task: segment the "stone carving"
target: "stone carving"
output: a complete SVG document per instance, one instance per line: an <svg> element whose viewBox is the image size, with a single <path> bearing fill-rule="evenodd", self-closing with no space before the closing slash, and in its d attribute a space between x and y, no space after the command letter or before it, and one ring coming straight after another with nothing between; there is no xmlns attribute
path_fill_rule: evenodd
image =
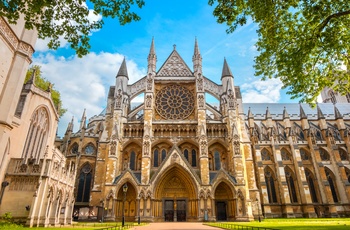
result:
<svg viewBox="0 0 350 230"><path fill-rule="evenodd" d="M143 145L144 149L143 153L144 153L145 156L149 156L149 153L150 149L149 151L150 146L150 142L148 141L144 141Z"/></svg>
<svg viewBox="0 0 350 230"><path fill-rule="evenodd" d="M202 79L201 74L199 74L198 77L197 81L197 85L198 91L203 91L203 77Z"/></svg>
<svg viewBox="0 0 350 230"><path fill-rule="evenodd" d="M199 95L198 96L198 105L200 109L203 109L205 106L204 100L204 96L201 94Z"/></svg>
<svg viewBox="0 0 350 230"><path fill-rule="evenodd" d="M146 101L145 106L146 104L145 108L152 108L152 95L148 94L150 95L146 95Z"/></svg>
<svg viewBox="0 0 350 230"><path fill-rule="evenodd" d="M194 99L192 93L186 88L182 86L176 85L171 85L166 87L165 87L160 91L157 94L155 99L156 109L160 116L166 119L178 120L187 118L191 114L194 109Z"/></svg>
<svg viewBox="0 0 350 230"><path fill-rule="evenodd" d="M122 97L121 88L120 90L119 88L118 93L116 96L116 108L118 109L119 108L120 110L122 102Z"/></svg>
<svg viewBox="0 0 350 230"><path fill-rule="evenodd" d="M148 91L152 91L153 86L153 82L152 75L150 74L146 81L147 81L147 89Z"/></svg>
<svg viewBox="0 0 350 230"><path fill-rule="evenodd" d="M117 144L115 140L113 140L112 142L111 140L110 149L110 155L116 155L116 144Z"/></svg>
<svg viewBox="0 0 350 230"><path fill-rule="evenodd" d="M173 53L173 54L166 62L158 73L158 76L162 77L164 76L169 77L173 76L178 77L192 76L192 74L188 67L186 65L179 56L175 53Z"/></svg>

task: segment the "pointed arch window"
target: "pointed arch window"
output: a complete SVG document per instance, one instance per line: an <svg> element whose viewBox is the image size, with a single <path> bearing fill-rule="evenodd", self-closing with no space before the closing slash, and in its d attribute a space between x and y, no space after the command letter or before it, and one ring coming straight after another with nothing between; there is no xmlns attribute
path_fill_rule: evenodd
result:
<svg viewBox="0 0 350 230"><path fill-rule="evenodd" d="M291 203L296 203L298 202L297 195L297 191L295 186L294 179L295 177L293 173L289 168L285 168L285 172L287 184L290 197Z"/></svg>
<svg viewBox="0 0 350 230"><path fill-rule="evenodd" d="M195 167L197 166L197 158L196 154L197 154L195 149L192 149L192 166Z"/></svg>
<svg viewBox="0 0 350 230"><path fill-rule="evenodd" d="M302 160L304 161L311 160L311 157L309 152L304 149L300 149L300 155Z"/></svg>
<svg viewBox="0 0 350 230"><path fill-rule="evenodd" d="M307 169L305 169L305 174L307 181L310 191L311 197L313 203L318 203L318 197L317 199L316 189L314 181L314 177L312 173Z"/></svg>
<svg viewBox="0 0 350 230"><path fill-rule="evenodd" d="M158 161L159 157L159 153L158 149L156 149L154 150L153 159L153 165L154 167L158 167L159 165L159 159Z"/></svg>
<svg viewBox="0 0 350 230"><path fill-rule="evenodd" d="M350 170L348 168L344 168L346 169L345 173L346 171L346 175L348 183L350 183Z"/></svg>
<svg viewBox="0 0 350 230"><path fill-rule="evenodd" d="M340 148L339 149L339 155L341 160L344 161L349 161L349 155L348 154L344 149Z"/></svg>
<svg viewBox="0 0 350 230"><path fill-rule="evenodd" d="M45 108L41 107L34 112L31 118L30 122L30 126L27 134L27 138L25 144L22 155L22 157L26 161L31 158L36 164L39 160L43 155L46 147L46 143L49 129L49 119L48 114Z"/></svg>
<svg viewBox="0 0 350 230"><path fill-rule="evenodd" d="M330 156L327 151L321 148L320 147L319 154L320 152L320 157L322 161L329 161L330 160Z"/></svg>
<svg viewBox="0 0 350 230"><path fill-rule="evenodd" d="M220 153L216 150L214 153L214 170L220 170L221 168Z"/></svg>
<svg viewBox="0 0 350 230"><path fill-rule="evenodd" d="M136 155L134 151L131 151L130 156L130 168L131 170L135 170L136 168Z"/></svg>
<svg viewBox="0 0 350 230"><path fill-rule="evenodd" d="M189 159L189 154L188 149L185 149L184 152L184 156L188 162Z"/></svg>
<svg viewBox="0 0 350 230"><path fill-rule="evenodd" d="M281 157L283 161L291 161L292 160L291 155L287 150L283 148L281 151Z"/></svg>
<svg viewBox="0 0 350 230"><path fill-rule="evenodd" d="M269 204L270 203L277 203L277 197L275 183L273 173L270 168L265 168L265 181L267 189L268 195Z"/></svg>
<svg viewBox="0 0 350 230"><path fill-rule="evenodd" d="M163 162L165 160L167 153L165 149L162 149L161 156L161 161Z"/></svg>
<svg viewBox="0 0 350 230"><path fill-rule="evenodd" d="M92 179L92 170L91 165L87 163L87 164L84 165L80 171L78 185L78 189L76 201L79 202L89 202L91 185Z"/></svg>
<svg viewBox="0 0 350 230"><path fill-rule="evenodd" d="M76 155L78 154L79 150L79 145L76 143L74 143L71 148L70 151L71 154Z"/></svg>
<svg viewBox="0 0 350 230"><path fill-rule="evenodd" d="M327 168L325 168L325 171L328 183L329 183L329 187L330 187L333 199L333 200L336 204L339 200L338 201L337 188L335 182L334 174Z"/></svg>
<svg viewBox="0 0 350 230"><path fill-rule="evenodd" d="M261 157L263 161L268 161L272 160L271 154L267 149L263 149L261 152Z"/></svg>

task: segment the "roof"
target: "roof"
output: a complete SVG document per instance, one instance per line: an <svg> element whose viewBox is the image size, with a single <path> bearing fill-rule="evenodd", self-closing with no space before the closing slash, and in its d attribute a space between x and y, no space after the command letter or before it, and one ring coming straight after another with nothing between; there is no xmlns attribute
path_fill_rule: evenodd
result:
<svg viewBox="0 0 350 230"><path fill-rule="evenodd" d="M267 107L273 119L283 119L283 112L285 107L289 115L291 120L295 120L300 119L300 106L302 107L309 120L318 120L317 111L317 107L311 108L308 104L290 103L243 103L243 111L246 117L248 117L248 112L250 108L255 120L256 119L265 119L266 115ZM335 106L344 118L345 119L350 119L350 103L339 103L335 104L329 103L321 103L317 104L322 112L326 119L335 119Z"/></svg>

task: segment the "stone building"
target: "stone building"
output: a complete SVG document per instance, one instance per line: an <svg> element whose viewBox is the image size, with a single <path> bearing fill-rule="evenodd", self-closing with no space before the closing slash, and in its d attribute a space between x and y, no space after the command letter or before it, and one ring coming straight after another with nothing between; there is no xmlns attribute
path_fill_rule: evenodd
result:
<svg viewBox="0 0 350 230"><path fill-rule="evenodd" d="M74 201L73 193L76 171L73 163L67 161L65 156L56 148L54 144L59 117L57 113L57 109L52 101L50 89L45 91L35 86L34 74L27 83L23 84L34 51L33 47L35 43L37 36L35 31L25 29L23 17L15 25L9 24L4 18L0 17L0 127L0 215L10 212L14 219L24 222L30 226L43 226L67 224L71 224Z"/></svg>
<svg viewBox="0 0 350 230"><path fill-rule="evenodd" d="M239 86L234 85L234 76L224 58L222 72L216 77L221 78L221 84L217 84L205 77L202 71L202 59L198 45L195 40L192 69L183 61L175 46L166 61L157 70L155 45L152 39L149 55L147 76L130 85L125 59L116 76L116 84L110 87L105 111L87 120L84 111L78 132L73 132L73 120L68 126L64 137L56 141L56 145L77 167L74 218L79 220L92 219L121 221L123 215L127 221L196 221L213 220L247 221L263 216L267 218L280 217L321 217L350 216L350 169L349 158L350 104L319 104L313 109L303 104L243 104ZM209 94L218 100L217 105L205 101ZM141 95L144 99L144 103L134 104L132 100ZM125 185L128 189L122 192Z"/></svg>

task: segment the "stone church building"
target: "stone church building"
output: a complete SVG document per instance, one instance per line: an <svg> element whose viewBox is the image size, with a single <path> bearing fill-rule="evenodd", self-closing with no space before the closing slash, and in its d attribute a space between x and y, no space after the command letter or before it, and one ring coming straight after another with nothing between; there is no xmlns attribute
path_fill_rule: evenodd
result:
<svg viewBox="0 0 350 230"><path fill-rule="evenodd" d="M15 219L20 220L31 226L69 225L74 220L120 221L123 215L127 221L246 221L262 217L266 218L281 217L337 217L350 216L350 165L349 161L350 141L350 109L348 97L341 99L329 92L324 102L313 109L303 104L264 104L244 103L238 86L234 85L234 77L228 64L224 58L222 72L217 74L218 84L208 79L202 71L202 59L196 39L191 68L184 61L175 47L165 62L157 68L157 59L154 41L152 40L149 54L147 75L130 85L125 59L117 72L115 85L110 87L105 111L87 120L85 111L77 131L73 130L73 120L68 126L65 135L61 138L56 137L59 116L52 100L50 89L42 90L36 86L34 76L23 85L28 67L31 63L37 36L35 31L25 29L23 17L14 26L0 16L0 215L10 212ZM217 104L207 101L209 95L217 99ZM143 103L132 103L139 97L145 98Z"/></svg>
<svg viewBox="0 0 350 230"><path fill-rule="evenodd" d="M216 76L222 82L218 84L205 77L202 71L202 58L196 39L195 43L191 69L176 50L176 45L164 63L157 68L157 57L153 39L149 54L147 75L130 85L125 59L117 72L115 84L109 88L108 99L105 111L87 120L84 111L78 131L73 132L73 120L68 126L64 137L56 140L56 145L67 158L77 166L77 175L75 185L75 202L73 218L77 220L99 219L120 221L124 215L127 221L247 221L263 217L267 218L280 217L335 217L350 216L350 165L349 161L350 141L350 107L348 103L329 104L318 104L315 109L303 104L265 104L243 103L240 88L234 84L234 76L224 58L222 72ZM205 101L209 94L218 100L217 105ZM132 100L141 95L144 99L143 103L135 104Z"/></svg>

